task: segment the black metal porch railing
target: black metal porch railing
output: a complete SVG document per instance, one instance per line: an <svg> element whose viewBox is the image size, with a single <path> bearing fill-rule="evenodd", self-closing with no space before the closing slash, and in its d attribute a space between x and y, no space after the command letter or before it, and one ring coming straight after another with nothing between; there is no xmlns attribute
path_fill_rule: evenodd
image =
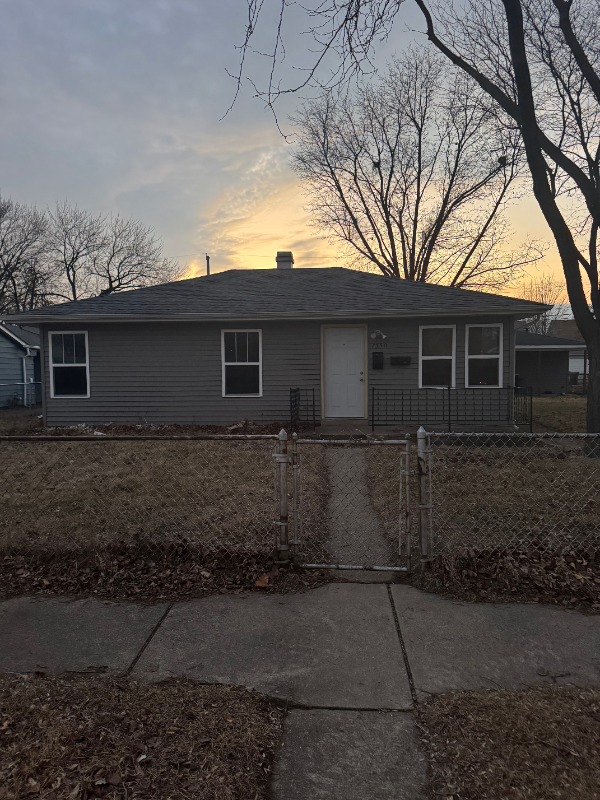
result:
<svg viewBox="0 0 600 800"><path fill-rule="evenodd" d="M316 426L315 392L314 388L290 388L290 420L292 429L298 428L299 423L306 423L311 424L314 430Z"/></svg>
<svg viewBox="0 0 600 800"><path fill-rule="evenodd" d="M487 424L514 424L520 426L528 426L532 431L532 387L521 388L511 387L502 388L444 389L419 389L401 390L372 387L370 392L369 418L372 431L377 426L392 426L404 424L430 426L445 426L449 432L461 426L479 426Z"/></svg>

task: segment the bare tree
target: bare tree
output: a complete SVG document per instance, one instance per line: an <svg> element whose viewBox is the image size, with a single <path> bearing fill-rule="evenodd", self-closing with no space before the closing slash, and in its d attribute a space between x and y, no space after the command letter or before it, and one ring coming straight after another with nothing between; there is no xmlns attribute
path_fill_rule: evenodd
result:
<svg viewBox="0 0 600 800"><path fill-rule="evenodd" d="M527 300L552 306L550 310L545 313L520 321L518 327L537 334L548 335L552 324L555 320L568 317L564 307L567 300L564 282L549 274L543 274L538 277L532 278L523 286L522 297Z"/></svg>
<svg viewBox="0 0 600 800"><path fill-rule="evenodd" d="M359 267L374 267L383 274L411 280L475 288L498 288L516 277L525 265L541 258L541 250L530 245L517 254L505 251L509 230L503 211L515 196L521 158L519 143L498 128L497 120L479 87L457 70L445 70L441 58L416 48L392 63L384 77L376 83L363 84L352 94L325 93L318 100L305 104L294 119L299 141L292 164L309 195L309 210L317 226L332 239L343 242Z"/></svg>
<svg viewBox="0 0 600 800"><path fill-rule="evenodd" d="M102 295L126 289L136 288L169 281L180 277L180 268L176 261L166 258L162 255L163 243L156 238L152 229L133 219L125 219L118 215L110 218L105 227L103 243L91 260L90 272L95 278L95 293Z"/></svg>
<svg viewBox="0 0 600 800"><path fill-rule="evenodd" d="M178 263L162 255L162 242L154 236L152 229L133 219L125 219L118 215L110 218L95 216L74 206L61 202L50 215L49 246L46 253L55 285L54 292L56 297L67 300L76 300L174 280L180 275Z"/></svg>
<svg viewBox="0 0 600 800"><path fill-rule="evenodd" d="M100 216L94 216L76 206L70 206L67 202L57 203L55 210L49 213L50 227L48 238L48 246L46 254L56 286L54 295L62 300L76 300L91 296L96 293L93 272L93 265L95 259L106 242L105 219Z"/></svg>
<svg viewBox="0 0 600 800"><path fill-rule="evenodd" d="M598 8L595 0L466 0L458 5L449 0L414 0L422 13L428 41L450 61L475 81L494 103L499 117L517 128L522 138L535 197L557 245L563 267L569 299L577 325L587 343L590 359L587 422L588 431L600 431L600 292L598 266L598 230L600 226L600 147L598 136L600 105L600 45ZM387 37L403 5L403 0L316 0L306 6L314 42L312 67L302 73L301 85L310 84L328 55L337 57L338 68L331 79L339 84L362 67L378 43ZM281 14L271 55L273 66L268 86L260 93L271 106L279 94L299 87L281 88L276 66L281 55L286 0L281 0ZM252 41L263 4L260 0L248 0L249 16L238 77L242 76L244 57Z"/></svg>
<svg viewBox="0 0 600 800"><path fill-rule="evenodd" d="M48 284L42 258L46 244L47 222L44 213L9 199L0 198L0 312L19 311L45 304Z"/></svg>

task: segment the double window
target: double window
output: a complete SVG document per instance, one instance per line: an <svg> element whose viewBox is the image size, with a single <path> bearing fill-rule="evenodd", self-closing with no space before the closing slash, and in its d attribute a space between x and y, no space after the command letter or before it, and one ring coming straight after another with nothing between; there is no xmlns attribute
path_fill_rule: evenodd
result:
<svg viewBox="0 0 600 800"><path fill-rule="evenodd" d="M260 330L222 330L222 393L224 397L233 396L262 396L262 343Z"/></svg>
<svg viewBox="0 0 600 800"><path fill-rule="evenodd" d="M49 332L51 398L66 397L89 397L89 368L87 332Z"/></svg>
<svg viewBox="0 0 600 800"><path fill-rule="evenodd" d="M487 324L485 325L466 325L466 387L502 387L502 324Z"/></svg>
<svg viewBox="0 0 600 800"><path fill-rule="evenodd" d="M442 388L455 386L455 326L420 326L419 388Z"/></svg>

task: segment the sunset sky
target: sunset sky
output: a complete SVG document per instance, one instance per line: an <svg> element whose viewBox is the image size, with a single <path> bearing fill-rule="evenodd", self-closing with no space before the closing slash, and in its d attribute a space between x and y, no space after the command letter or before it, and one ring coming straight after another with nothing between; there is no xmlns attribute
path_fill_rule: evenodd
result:
<svg viewBox="0 0 600 800"><path fill-rule="evenodd" d="M94 212L131 215L152 226L164 241L166 254L177 258L195 274L204 273L206 252L210 252L212 270L273 267L277 249L293 249L297 266L341 265L334 246L319 239L310 227L301 191L288 165L291 146L281 137L271 115L246 85L232 111L222 120L233 95L234 83L225 71L237 69L236 45L244 32L245 0L41 0L0 0L0 81L2 120L0 127L0 193L19 201L45 206L64 199ZM528 234L550 239L534 200L527 199L512 211L516 244ZM406 27L419 24L418 15L409 13L380 54L380 64L414 36ZM293 34L295 21L291 18L288 72L306 56L307 41ZM299 98L291 95L279 109L284 128ZM561 271L556 256L551 252L537 272ZM259 58L250 64L254 77L262 74ZM275 19L267 2L266 23ZM269 30L266 24L264 45L268 47Z"/></svg>

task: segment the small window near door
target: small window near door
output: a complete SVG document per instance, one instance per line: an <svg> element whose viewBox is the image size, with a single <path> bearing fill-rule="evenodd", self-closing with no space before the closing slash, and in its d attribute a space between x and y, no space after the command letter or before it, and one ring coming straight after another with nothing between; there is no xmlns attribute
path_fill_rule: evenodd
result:
<svg viewBox="0 0 600 800"><path fill-rule="evenodd" d="M52 398L89 397L89 372L87 332L53 332L49 333L50 355L51 391Z"/></svg>
<svg viewBox="0 0 600 800"><path fill-rule="evenodd" d="M420 388L441 388L455 385L455 326L420 326L420 349L419 382Z"/></svg>
<svg viewBox="0 0 600 800"><path fill-rule="evenodd" d="M502 324L497 324L491 325L466 325L467 343L466 385L471 388L482 387L500 387L502 372L501 368L502 354Z"/></svg>
<svg viewBox="0 0 600 800"><path fill-rule="evenodd" d="M235 396L262 396L262 343L260 330L222 330L222 367L223 373L222 384L222 392L224 397Z"/></svg>

